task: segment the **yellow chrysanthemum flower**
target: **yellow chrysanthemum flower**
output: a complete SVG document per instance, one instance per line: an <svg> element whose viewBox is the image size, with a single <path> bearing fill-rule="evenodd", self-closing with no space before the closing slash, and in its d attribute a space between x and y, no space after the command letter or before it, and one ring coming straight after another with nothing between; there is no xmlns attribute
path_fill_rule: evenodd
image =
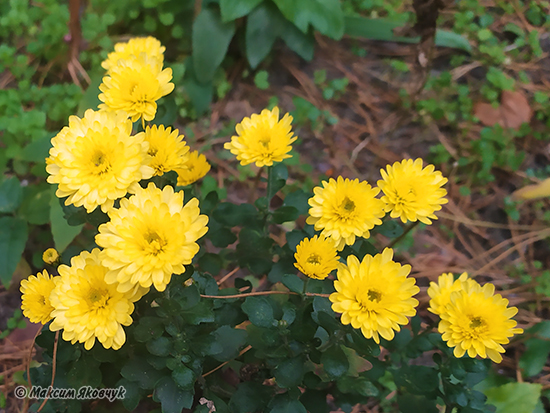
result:
<svg viewBox="0 0 550 413"><path fill-rule="evenodd" d="M438 279L437 283L431 281L427 292L429 297L431 298L428 310L433 313L438 315L445 311L446 307L450 301L451 292L459 291L465 288L463 284L466 283L471 286L473 286L478 283L474 280L468 277L468 274L464 271L457 280L454 280L454 275L451 273L442 274Z"/></svg>
<svg viewBox="0 0 550 413"><path fill-rule="evenodd" d="M232 136L231 141L224 144L224 148L228 150L235 155L242 165L247 165L254 162L258 167L273 165L273 162L280 162L284 159L292 157L288 153L291 149L291 144L298 138L293 136L291 129L291 125L293 118L287 113L279 122L279 110L276 106L272 111L265 109L259 114L253 114L250 118L246 117L240 123L236 125L236 131L239 136Z"/></svg>
<svg viewBox="0 0 550 413"><path fill-rule="evenodd" d="M103 78L103 82L99 88L102 92L98 99L105 103L100 104L98 108L115 112L121 110L127 112L133 122L141 118L146 121L154 120L157 108L156 100L172 92L175 84L169 82L172 78L172 72L171 68L162 69L162 60L142 54L138 57L132 57L118 62L117 66L112 67L108 75Z"/></svg>
<svg viewBox="0 0 550 413"><path fill-rule="evenodd" d="M21 281L20 290L22 294L22 301L21 308L24 315L33 323L38 323L45 324L53 318L51 314L54 309L50 302L50 295L56 284L59 277L51 277L45 269L42 273L38 272L36 276L32 275L26 279Z"/></svg>
<svg viewBox="0 0 550 413"><path fill-rule="evenodd" d="M117 288L122 292L131 290L138 284L146 288L153 284L158 291L164 291L173 274L181 274L184 270L183 265L190 264L200 246L195 242L207 232L208 217L200 214L198 201L195 197L183 206L183 191L175 193L170 185L161 190L151 183L146 189L142 189L128 199L121 199L120 208L109 212L110 222L100 225L99 232L95 239L97 244L105 249L101 253L103 265L110 269L105 278L110 283L120 283Z"/></svg>
<svg viewBox="0 0 550 413"><path fill-rule="evenodd" d="M441 188L447 181L439 171L434 171L434 165L429 165L424 168L422 159L412 160L408 159L387 166L387 172L382 169L381 173L383 180L379 180L377 184L385 195L381 198L386 204L385 212L391 212L391 218L399 217L403 223L418 220L426 224L432 224L430 219L437 219L433 212L440 210L442 204L449 202L445 197L447 193L446 189Z"/></svg>
<svg viewBox="0 0 550 413"><path fill-rule="evenodd" d="M312 239L303 239L296 248L296 252L294 256L296 260L295 267L299 269L302 273L312 278L321 280L326 278L333 270L337 268L338 260L336 248L332 239L315 235Z"/></svg>
<svg viewBox="0 0 550 413"><path fill-rule="evenodd" d="M141 132L144 136L145 141L149 142L149 148L148 153L151 157L150 165L155 171L154 175L160 176L167 172L181 168L189 159L189 148L184 140L184 136L179 134L178 128L172 131L171 127L153 125L152 127L147 126L145 132Z"/></svg>
<svg viewBox="0 0 550 413"><path fill-rule="evenodd" d="M197 151L192 151L187 162L180 169L176 169L178 176L177 185L182 186L189 185L197 181L202 178L210 171L211 167L206 158L205 155L201 154Z"/></svg>
<svg viewBox="0 0 550 413"><path fill-rule="evenodd" d="M321 235L332 238L335 242L338 250L342 250L345 245L353 245L356 237L370 238L369 230L383 222L379 219L384 216L384 203L376 197L380 190L372 187L365 181L344 179L339 176L337 180L331 179L322 182L322 187L314 187L314 197L309 199L309 216L306 221L309 225L314 225L315 230L322 230Z"/></svg>
<svg viewBox="0 0 550 413"><path fill-rule="evenodd" d="M479 356L483 358L488 358L497 363L502 361L501 353L506 352L501 344L507 344L513 335L523 333L522 328L516 328L517 322L511 318L519 311L514 307L508 307L508 300L503 298L500 294L494 295L494 285L487 283L482 287L477 284L469 284L465 283L462 290L453 292L450 298L450 302L446 307L445 311L440 314L441 319L438 329L447 345L455 350L453 352L456 358L462 357L466 353L472 358Z"/></svg>
<svg viewBox="0 0 550 413"><path fill-rule="evenodd" d="M163 63L165 47L161 45L160 41L153 37L150 36L146 37L138 37L130 39L128 42L124 42L116 43L114 47L115 51L108 54L107 59L100 64L105 70L110 71L112 68L117 66L119 60L124 60L133 57L137 57L144 53L149 57L158 58L162 64Z"/></svg>
<svg viewBox="0 0 550 413"><path fill-rule="evenodd" d="M134 309L134 302L140 299L148 290L138 289L125 293L117 291L116 285L105 283L105 276L107 269L101 264L99 248L95 248L90 252L85 251L71 259L71 266L63 265L58 267L60 278L50 297L51 304L54 308L52 315L54 319L50 326L51 331L63 330L62 338L73 344L77 342L84 343L84 347L88 350L92 348L96 339L106 348L119 349L124 343L126 338L123 326L129 326L132 322L131 315Z"/></svg>
<svg viewBox="0 0 550 413"><path fill-rule="evenodd" d="M372 338L379 344L381 335L385 340L393 340L395 331L400 331L400 325L405 325L409 322L407 318L415 315L418 301L411 297L419 292L419 288L415 284L415 279L407 277L411 269L410 265L402 266L398 263L393 261L393 249L387 248L381 253L374 256L366 255L361 263L353 254L348 257L346 265L338 262L337 280L333 283L336 291L329 296L334 312L342 313L341 322L346 325L351 324L353 328L360 329L366 338Z"/></svg>
<svg viewBox="0 0 550 413"><path fill-rule="evenodd" d="M46 169L50 175L47 179L48 183L59 184L56 194L59 198L67 197L66 205L84 206L89 214L98 206L101 206L102 211L107 212L112 208L115 200L135 191L139 186L139 180L150 178L153 174L153 168L146 166L148 145L142 136L130 136L132 124L124 112L114 113L102 111L94 111L90 109L86 111L82 119L75 116L69 117L69 126L64 128L57 136L53 138Z"/></svg>
<svg viewBox="0 0 550 413"><path fill-rule="evenodd" d="M52 265L58 262L60 258L58 251L54 248L48 248L48 249L44 251L42 258L43 258L44 263L51 265Z"/></svg>

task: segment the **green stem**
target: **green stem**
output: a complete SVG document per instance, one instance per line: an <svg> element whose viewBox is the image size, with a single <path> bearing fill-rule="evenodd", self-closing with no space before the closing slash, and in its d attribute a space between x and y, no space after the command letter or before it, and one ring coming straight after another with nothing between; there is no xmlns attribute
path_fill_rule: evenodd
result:
<svg viewBox="0 0 550 413"><path fill-rule="evenodd" d="M271 211L270 210L270 206L271 198L274 196L271 194L272 188L272 176L273 166L268 166L267 169L268 173L267 180L267 191L266 195L267 201L267 212Z"/></svg>
<svg viewBox="0 0 550 413"><path fill-rule="evenodd" d="M390 242L386 248L391 248L397 244L399 242L421 222L417 220L417 221L408 224L404 231L400 236L396 238L391 242Z"/></svg>
<svg viewBox="0 0 550 413"><path fill-rule="evenodd" d="M307 277L304 282L303 290L302 295L302 300L305 300L307 292L307 288L309 281L309 277Z"/></svg>

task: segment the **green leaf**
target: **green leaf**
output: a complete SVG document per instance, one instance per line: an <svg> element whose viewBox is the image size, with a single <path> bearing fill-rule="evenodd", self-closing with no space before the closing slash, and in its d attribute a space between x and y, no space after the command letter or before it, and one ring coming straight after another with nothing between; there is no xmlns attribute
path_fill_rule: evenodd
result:
<svg viewBox="0 0 550 413"><path fill-rule="evenodd" d="M83 227L83 224L76 226L70 226L64 217L63 210L60 204L59 200L55 194L56 187L52 185L50 204L50 215L51 229L55 247L61 254L73 240L81 231Z"/></svg>
<svg viewBox="0 0 550 413"><path fill-rule="evenodd" d="M88 385L92 387L97 387L101 384L102 376L100 369L99 370L100 363L92 358L84 356L72 363L70 368L67 373L66 378L70 384L74 384L75 388L80 388L81 386Z"/></svg>
<svg viewBox="0 0 550 413"><path fill-rule="evenodd" d="M102 71L92 77L90 84L82 96L78 106L77 114L82 118L86 110L91 108L95 110L101 102L98 97L100 93L99 86L101 85L104 74L104 72Z"/></svg>
<svg viewBox="0 0 550 413"><path fill-rule="evenodd" d="M302 294L304 286L304 281L301 279L295 274L284 274L282 277L282 282L289 290L297 293Z"/></svg>
<svg viewBox="0 0 550 413"><path fill-rule="evenodd" d="M313 32L304 33L297 28L292 23L288 23L280 34L280 36L291 50L307 61L312 60L314 54L315 44L315 40Z"/></svg>
<svg viewBox="0 0 550 413"><path fill-rule="evenodd" d="M172 377L174 381L180 388L185 389L193 389L195 381L195 376L194 371L182 364L176 368L172 372Z"/></svg>
<svg viewBox="0 0 550 413"><path fill-rule="evenodd" d="M21 203L22 199L22 188L19 181L16 177L12 177L3 181L0 185L0 213L7 213L15 211Z"/></svg>
<svg viewBox="0 0 550 413"><path fill-rule="evenodd" d="M212 99L214 90L212 81L201 83L198 79L193 68L193 56L187 58L185 62L187 69L182 84L188 97L192 103L197 115L201 115L208 109Z"/></svg>
<svg viewBox="0 0 550 413"><path fill-rule="evenodd" d="M393 29L404 26L402 22L392 21L385 19L350 16L344 17L345 25L345 34L352 37L357 37L375 40L409 43L418 43L421 37L412 37L396 36ZM456 33L443 30L436 30L435 43L438 46L455 48L469 52L472 52L472 48L467 39Z"/></svg>
<svg viewBox="0 0 550 413"><path fill-rule="evenodd" d="M379 392L377 387L370 381L364 377L352 377L348 375L341 377L337 380L337 386L340 391L344 393L357 394L367 397L374 397L378 396Z"/></svg>
<svg viewBox="0 0 550 413"><path fill-rule="evenodd" d="M38 225L43 225L49 222L50 212L50 206L51 192L49 187L44 188L42 185L34 185L23 188L24 197L18 212L19 217L24 219L31 224Z"/></svg>
<svg viewBox="0 0 550 413"><path fill-rule="evenodd" d="M238 385L237 389L233 394L230 400L229 404L231 411L235 411L237 413L246 413L260 411L264 411L264 408L268 400L270 400L269 393L269 389L255 382L243 382Z"/></svg>
<svg viewBox="0 0 550 413"><path fill-rule="evenodd" d="M153 395L153 399L156 401L160 401L163 413L180 413L184 408L189 409L192 407L194 395L194 391L184 390L180 389L174 381L169 377L164 376L156 385Z"/></svg>
<svg viewBox="0 0 550 413"><path fill-rule="evenodd" d="M164 372L157 370L152 366L142 357L134 357L128 361L121 371L121 375L129 381L137 382L140 388L145 389L153 389L158 381L160 379L164 376Z"/></svg>
<svg viewBox="0 0 550 413"><path fill-rule="evenodd" d="M282 361L279 365L277 365L273 372L275 378L277 383L281 387L288 388L295 387L301 384L305 371L305 360L303 356L299 356L293 358Z"/></svg>
<svg viewBox="0 0 550 413"><path fill-rule="evenodd" d="M348 371L349 367L349 361L345 353L339 345L334 345L328 349L322 354L321 359L321 363L323 366L325 371L330 378L333 379L340 377Z"/></svg>
<svg viewBox="0 0 550 413"><path fill-rule="evenodd" d="M0 279L3 285L8 288L13 274L20 260L26 244L28 236L28 230L27 223L22 219L9 216L0 217Z"/></svg>
<svg viewBox="0 0 550 413"><path fill-rule="evenodd" d="M157 356L164 357L169 355L172 348L171 341L166 337L158 337L147 342L147 348L150 353Z"/></svg>
<svg viewBox="0 0 550 413"><path fill-rule="evenodd" d="M249 316L251 323L259 327L264 327L268 328L273 326L275 320L274 319L273 308L269 300L265 297L247 297L243 303L241 307L244 312Z"/></svg>
<svg viewBox="0 0 550 413"><path fill-rule="evenodd" d="M139 342L146 342L153 339L158 338L161 336L164 330L164 327L160 318L156 317L150 317L147 316L139 318L139 325L138 323L134 330L134 335L135 339Z"/></svg>
<svg viewBox="0 0 550 413"><path fill-rule="evenodd" d="M376 227L376 231L381 234L389 238L396 238L403 234L403 227L397 222L393 220L389 220L384 222L379 226Z"/></svg>
<svg viewBox="0 0 550 413"><path fill-rule="evenodd" d="M223 227L219 229L214 231L208 231L207 238L211 240L213 245L218 248L225 248L231 244L233 244L237 239L236 235L229 229Z"/></svg>
<svg viewBox="0 0 550 413"><path fill-rule="evenodd" d="M222 19L225 22L231 21L244 16L248 15L262 0L220 0L220 8ZM249 22L252 17L252 15L248 17Z"/></svg>
<svg viewBox="0 0 550 413"><path fill-rule="evenodd" d="M288 393L280 395L276 395L269 404L269 413L307 413L307 411L303 404L297 400L291 398Z"/></svg>
<svg viewBox="0 0 550 413"><path fill-rule="evenodd" d="M528 337L532 335L536 336L526 340L525 343L526 350L521 356L519 364L526 377L531 377L540 373L545 365L550 353L550 321L543 321L525 332L525 336Z"/></svg>
<svg viewBox="0 0 550 413"><path fill-rule="evenodd" d="M192 36L192 52L194 72L198 81L202 83L212 82L216 70L222 62L224 58L235 31L235 25L233 22L225 23L221 20L221 17L216 9L207 8L203 8L193 23Z"/></svg>
<svg viewBox="0 0 550 413"><path fill-rule="evenodd" d="M207 272L214 276L218 275L222 268L223 262L219 255L211 253L206 253L199 258L198 262L199 268L200 266L201 271Z"/></svg>
<svg viewBox="0 0 550 413"><path fill-rule="evenodd" d="M222 203L219 203L213 213L213 217L219 222L224 225L231 226L244 226L248 222L256 218L258 211L253 205L244 203L239 205L226 202Z"/></svg>
<svg viewBox="0 0 550 413"><path fill-rule="evenodd" d="M186 322L193 325L197 325L201 323L212 323L215 319L214 314L212 308L212 304L205 301L200 301L197 305L188 310L180 312L182 316L186 321Z"/></svg>
<svg viewBox="0 0 550 413"><path fill-rule="evenodd" d="M298 210L299 215L304 215L308 213L310 207L308 203L309 196L302 190L300 189L287 195L284 200L284 206L292 206Z"/></svg>
<svg viewBox="0 0 550 413"><path fill-rule="evenodd" d="M240 329L234 329L227 325L224 325L213 332L218 343L223 343L223 351L213 356L217 361L227 361L237 357L240 349L246 342L247 334L246 330Z"/></svg>
<svg viewBox="0 0 550 413"><path fill-rule="evenodd" d="M121 386L126 390L124 397L122 401L124 407L129 411L134 411L137 407L140 401L140 393L139 386L135 383L126 379L122 379L117 382L116 387Z"/></svg>
<svg viewBox="0 0 550 413"><path fill-rule="evenodd" d="M278 10L270 3L264 2L249 15L246 25L246 54L250 65L254 70L258 65L270 52L282 26L281 21L285 22Z"/></svg>
<svg viewBox="0 0 550 413"><path fill-rule="evenodd" d="M425 413L438 413L439 411L437 408L434 400L430 400L425 397L414 395L406 394L404 395L398 395L397 400L399 407L401 413L416 413L420 412Z"/></svg>
<svg viewBox="0 0 550 413"><path fill-rule="evenodd" d="M542 386L541 384L512 382L498 387L488 389L484 392L488 399L487 403L494 405L499 413L533 412L541 394Z"/></svg>
<svg viewBox="0 0 550 413"><path fill-rule="evenodd" d="M50 148L52 147L51 140L54 137L50 134L45 136L28 144L22 151L20 155L20 159L29 162L33 162L40 163L44 164L45 169L45 158L48 157Z"/></svg>
<svg viewBox="0 0 550 413"><path fill-rule="evenodd" d="M288 178L288 170L286 166L282 163L278 163L273 166L269 166L268 183L269 192L267 195L268 200L272 199L278 191L284 187Z"/></svg>
<svg viewBox="0 0 550 413"><path fill-rule="evenodd" d="M291 206L283 206L274 211L272 216L273 222L277 224L281 224L285 222L292 222L296 220L299 216L299 212L295 207Z"/></svg>
<svg viewBox="0 0 550 413"><path fill-rule="evenodd" d="M326 393L322 391L309 389L309 385L301 396L300 400L309 412L322 413L329 413L331 409L328 407Z"/></svg>
<svg viewBox="0 0 550 413"><path fill-rule="evenodd" d="M302 32L306 33L310 24L323 34L338 41L344 34L344 17L340 2L337 0L303 0L298 2L291 0L274 0L274 2L286 18L294 23Z"/></svg>

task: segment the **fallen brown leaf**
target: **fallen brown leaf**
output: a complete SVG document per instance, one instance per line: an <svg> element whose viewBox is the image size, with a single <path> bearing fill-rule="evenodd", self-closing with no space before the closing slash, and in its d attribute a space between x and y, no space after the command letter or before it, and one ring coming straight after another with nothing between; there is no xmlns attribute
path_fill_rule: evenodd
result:
<svg viewBox="0 0 550 413"><path fill-rule="evenodd" d="M501 97L500 108L495 108L490 104L482 102L478 102L474 107L474 114L485 126L494 126L496 123L505 128L519 129L524 122L530 122L533 113L525 94L521 91L503 91Z"/></svg>

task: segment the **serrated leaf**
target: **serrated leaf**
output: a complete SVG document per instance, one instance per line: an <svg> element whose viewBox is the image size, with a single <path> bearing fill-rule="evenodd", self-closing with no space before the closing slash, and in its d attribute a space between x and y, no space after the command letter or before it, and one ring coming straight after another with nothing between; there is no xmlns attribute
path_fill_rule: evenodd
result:
<svg viewBox="0 0 550 413"><path fill-rule="evenodd" d="M224 58L235 31L235 24L232 22L223 22L218 11L207 7L202 9L193 24L192 35L192 56L195 76L199 82L206 83L212 81L216 70L222 62Z"/></svg>
<svg viewBox="0 0 550 413"><path fill-rule="evenodd" d="M3 285L8 288L13 274L16 269L25 248L28 237L28 227L26 222L22 219L9 216L0 217L0 279Z"/></svg>
<svg viewBox="0 0 550 413"><path fill-rule="evenodd" d="M300 189L287 195L284 200L284 205L291 206L295 207L300 215L304 215L308 213L310 207L308 203L309 196L302 190Z"/></svg>
<svg viewBox="0 0 550 413"><path fill-rule="evenodd" d="M170 340L166 337L159 337L151 340L147 341L146 347L150 353L157 356L164 357L169 355L172 348L172 344Z"/></svg>
<svg viewBox="0 0 550 413"><path fill-rule="evenodd" d="M137 382L140 388L145 389L153 389L158 380L163 377L164 373L157 370L152 366L143 358L136 357L129 360L121 371L121 375L129 381Z"/></svg>
<svg viewBox="0 0 550 413"><path fill-rule="evenodd" d="M282 283L291 291L301 294L303 293L304 283L305 282L301 279L295 274L284 274L282 277Z"/></svg>
<svg viewBox="0 0 550 413"><path fill-rule="evenodd" d="M292 222L296 220L299 216L298 210L292 206L282 206L274 211L272 216L273 222L277 224L281 224L285 222Z"/></svg>
<svg viewBox="0 0 550 413"><path fill-rule="evenodd" d="M246 330L240 329L234 329L227 325L224 325L212 333L216 336L216 340L220 343L223 343L223 351L214 356L215 359L221 361L228 361L238 356L240 348L246 343L247 335Z"/></svg>
<svg viewBox="0 0 550 413"><path fill-rule="evenodd" d="M43 225L48 223L50 218L50 207L51 193L50 188L44 188L41 186L32 186L24 188L24 195L23 200L18 211L18 216L24 219L31 224L38 225Z"/></svg>

